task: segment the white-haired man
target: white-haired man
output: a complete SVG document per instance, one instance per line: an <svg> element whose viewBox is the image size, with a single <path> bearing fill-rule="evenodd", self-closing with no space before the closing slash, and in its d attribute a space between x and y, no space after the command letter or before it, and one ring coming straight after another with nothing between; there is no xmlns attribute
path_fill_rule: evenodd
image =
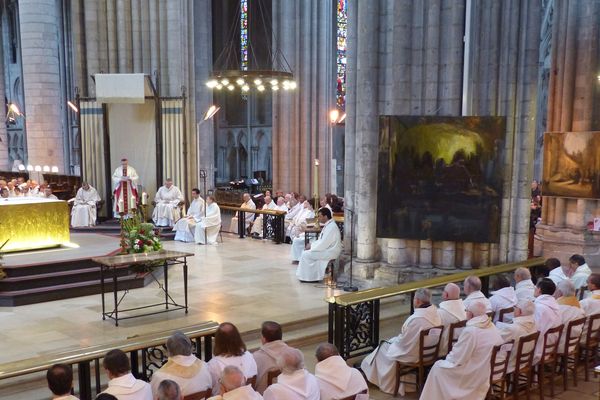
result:
<svg viewBox="0 0 600 400"><path fill-rule="evenodd" d="M243 193L243 203L239 206L242 208L249 210L249 211L245 213L244 229L247 229L255 218L255 215L252 211L256 210L256 206L249 193ZM239 219L239 215L237 211L235 215L231 220L229 232L236 234L240 233L239 232L238 227Z"/></svg>
<svg viewBox="0 0 600 400"><path fill-rule="evenodd" d="M367 379L378 387L382 391L390 394L394 392L395 384L396 361L407 362L416 362L419 357L419 337L421 331L443 324L435 306L431 304L431 294L429 290L421 288L416 291L413 302L414 313L406 319L399 335L391 339L384 341L362 361L361 367ZM428 336L425 345L430 345L432 341L441 339ZM398 392L404 396L404 388L402 384ZM410 384L408 389L413 388Z"/></svg>
<svg viewBox="0 0 600 400"><path fill-rule="evenodd" d="M320 391L318 382L315 376L304 369L304 359L302 353L297 349L291 347L282 351L278 361L278 366L281 371L276 383L268 387L263 394L265 400L320 400Z"/></svg>
<svg viewBox="0 0 600 400"><path fill-rule="evenodd" d="M519 302L514 307L514 316L511 323L498 322L497 326L504 341L507 342L514 339L513 347L508 366L508 373L513 372L515 368L515 364L518 346L521 338L537 331L534 317L535 309L535 304L530 300L525 299L517 301ZM523 351L530 351L532 348L524 348Z"/></svg>
<svg viewBox="0 0 600 400"><path fill-rule="evenodd" d="M576 296L576 291L574 283L570 280L564 280L558 283L554 296L556 297L562 321L564 328L558 349L558 354L563 354L567 335L567 327L570 322L585 317L585 313L580 304ZM583 329L583 325L578 325L571 333L571 335L580 336Z"/></svg>
<svg viewBox="0 0 600 400"><path fill-rule="evenodd" d="M163 186L159 188L155 196L155 206L152 217L154 224L160 226L173 227L175 221L179 220L181 216L181 211L179 205L183 202L184 198L181 192L177 186L173 185L173 182L171 178L167 178Z"/></svg>
<svg viewBox="0 0 600 400"><path fill-rule="evenodd" d="M481 291L482 284L480 279L476 276L470 276L465 279L463 286L463 290L466 296L463 302L467 310L471 302L475 301L479 301L483 302L486 306L486 312L491 312L492 310L490 301L486 297Z"/></svg>
<svg viewBox="0 0 600 400"><path fill-rule="evenodd" d="M226 366L223 370L219 380L220 390L220 395L209 398L209 400L260 400L264 398L259 393L255 392L251 385L246 384L246 379L243 372L237 366Z"/></svg>
<svg viewBox="0 0 600 400"><path fill-rule="evenodd" d="M514 273L515 287L515 293L518 300L529 300L533 301L535 297L534 295L535 287L531 279L531 274L528 268L521 267L516 269Z"/></svg>
<svg viewBox="0 0 600 400"><path fill-rule="evenodd" d="M445 287L442 294L442 301L439 305L437 310L444 328L440 345L440 357L446 354L448 349L449 325L457 322L466 320L466 312L463 302L460 298L460 290L459 286L453 283L448 283ZM460 332L456 332L457 336Z"/></svg>
<svg viewBox="0 0 600 400"><path fill-rule="evenodd" d="M346 398L356 394L364 394L368 400L368 386L362 374L355 368L349 367L344 359L340 357L337 349L332 343L322 343L317 347L315 355L318 362L315 367L315 375L319 383L321 400L330 400Z"/></svg>
<svg viewBox="0 0 600 400"><path fill-rule="evenodd" d="M489 388L490 360L493 347L504 343L498 331L486 314L486 304L481 301L472 301L467 308L467 315L468 321L457 342L444 360L440 360L435 363L430 372L420 397L421 400L440 399L484 399Z"/></svg>
<svg viewBox="0 0 600 400"><path fill-rule="evenodd" d="M192 344L189 338L179 330L169 337L166 343L167 352L169 357L167 363L164 365L152 375L151 384L152 392L155 399L157 396L159 383L164 380L172 380L178 384L184 396L205 390L212 387L212 380L209 369L205 362L199 359L192 354Z"/></svg>

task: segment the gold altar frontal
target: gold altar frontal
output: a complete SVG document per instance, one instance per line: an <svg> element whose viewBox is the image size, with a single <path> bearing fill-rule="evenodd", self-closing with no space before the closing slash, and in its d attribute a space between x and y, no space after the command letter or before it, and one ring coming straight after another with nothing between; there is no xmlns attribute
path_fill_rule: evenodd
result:
<svg viewBox="0 0 600 400"><path fill-rule="evenodd" d="M8 240L1 252L11 252L46 248L59 246L70 242L69 225L69 210L66 201L29 198L10 198L6 200L0 200L0 245Z"/></svg>

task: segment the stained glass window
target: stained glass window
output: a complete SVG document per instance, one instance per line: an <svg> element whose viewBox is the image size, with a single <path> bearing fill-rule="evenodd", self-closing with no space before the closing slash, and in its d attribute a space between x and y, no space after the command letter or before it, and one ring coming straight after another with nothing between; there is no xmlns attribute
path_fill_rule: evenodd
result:
<svg viewBox="0 0 600 400"><path fill-rule="evenodd" d="M240 0L240 32L241 70L248 70L248 0Z"/></svg>
<svg viewBox="0 0 600 400"><path fill-rule="evenodd" d="M347 38L347 0L337 0L337 51L336 55L337 77L337 105L341 110L345 110L346 78L346 60Z"/></svg>

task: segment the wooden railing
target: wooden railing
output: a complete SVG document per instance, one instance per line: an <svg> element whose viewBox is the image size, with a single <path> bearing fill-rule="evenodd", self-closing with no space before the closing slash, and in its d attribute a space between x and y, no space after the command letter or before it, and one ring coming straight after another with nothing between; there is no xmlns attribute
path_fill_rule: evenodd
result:
<svg viewBox="0 0 600 400"><path fill-rule="evenodd" d="M286 211L276 210L272 210L252 209L239 207L225 206L220 206L221 209L235 211L238 213L238 234L240 238L245 238L245 214L250 213L262 215L265 215L265 221L263 221L263 237L273 236L275 243L279 244L284 242L285 238L285 231L284 218L287 213ZM272 232L267 231L271 228Z"/></svg>
<svg viewBox="0 0 600 400"><path fill-rule="evenodd" d="M62 363L72 365L78 378L78 391L76 395L82 400L90 400L102 391L101 384L101 360L108 351L115 349L119 349L129 354L133 374L136 378L149 381L154 371L160 368L168 359L165 346L166 340L174 331L169 330L150 334L138 335L122 340L101 345L82 348L64 352L59 352L14 362L0 364L0 382L12 378L20 377L47 370L51 366L57 363ZM216 322L210 321L205 323L178 329L191 339L195 347L194 353L197 357L208 361L212 356L212 340L218 326ZM94 366L94 372L95 394L92 394L92 362ZM1 388L4 383L0 383Z"/></svg>
<svg viewBox="0 0 600 400"><path fill-rule="evenodd" d="M532 269L544 265L544 258L535 258L526 261L506 264L466 271L388 287L370 289L329 297L325 299L329 306L328 335L329 342L335 344L344 360L371 352L379 343L379 316L380 300L392 297L410 294L412 299L416 290L420 288L429 288L442 287L449 283L463 282L465 278L472 275L480 277L484 294L489 295L489 277L494 275L512 272L521 267Z"/></svg>

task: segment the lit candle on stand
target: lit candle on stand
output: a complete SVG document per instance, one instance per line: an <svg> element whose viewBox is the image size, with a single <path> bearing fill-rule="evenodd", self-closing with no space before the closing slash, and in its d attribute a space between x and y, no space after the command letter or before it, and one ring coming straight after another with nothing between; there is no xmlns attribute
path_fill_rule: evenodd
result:
<svg viewBox="0 0 600 400"><path fill-rule="evenodd" d="M142 205L147 205L147 194L148 193L144 192L142 194Z"/></svg>

